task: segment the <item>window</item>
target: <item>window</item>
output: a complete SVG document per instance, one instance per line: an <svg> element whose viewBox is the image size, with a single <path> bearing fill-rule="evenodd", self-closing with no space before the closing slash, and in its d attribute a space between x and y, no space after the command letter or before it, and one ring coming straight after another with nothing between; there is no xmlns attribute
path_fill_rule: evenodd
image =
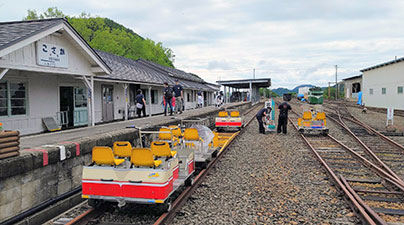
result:
<svg viewBox="0 0 404 225"><path fill-rule="evenodd" d="M187 92L187 102L191 102L190 94L191 93Z"/></svg>
<svg viewBox="0 0 404 225"><path fill-rule="evenodd" d="M0 83L0 116L7 116L8 114L8 94L7 83Z"/></svg>
<svg viewBox="0 0 404 225"><path fill-rule="evenodd" d="M369 90L369 94L372 95L373 95L373 89L371 87Z"/></svg>
<svg viewBox="0 0 404 225"><path fill-rule="evenodd" d="M27 107L27 103L26 84L22 82L4 82L0 84L0 116L22 115L26 114Z"/></svg>
<svg viewBox="0 0 404 225"><path fill-rule="evenodd" d="M149 104L148 94L148 90L146 89L141 89L142 91L142 95L143 93L146 104Z"/></svg>
<svg viewBox="0 0 404 225"><path fill-rule="evenodd" d="M382 88L382 95L386 94L386 88Z"/></svg>
<svg viewBox="0 0 404 225"><path fill-rule="evenodd" d="M151 94L152 104L158 104L158 91L156 90L151 90Z"/></svg>
<svg viewBox="0 0 404 225"><path fill-rule="evenodd" d="M398 94L403 94L403 86L398 86L397 90Z"/></svg>
<svg viewBox="0 0 404 225"><path fill-rule="evenodd" d="M82 88L76 88L74 89L75 93L74 95L75 101L75 108L83 107L87 107L87 102L86 89Z"/></svg>

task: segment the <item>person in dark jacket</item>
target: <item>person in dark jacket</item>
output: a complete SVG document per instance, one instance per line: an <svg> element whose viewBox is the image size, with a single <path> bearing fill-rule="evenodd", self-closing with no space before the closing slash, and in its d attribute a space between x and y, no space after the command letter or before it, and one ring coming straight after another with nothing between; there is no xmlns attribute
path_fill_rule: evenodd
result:
<svg viewBox="0 0 404 225"><path fill-rule="evenodd" d="M146 103L144 97L143 93L142 95L142 90L138 89L140 90L137 90L136 102L137 114L139 118L141 117L141 113L143 112L143 116L146 117Z"/></svg>
<svg viewBox="0 0 404 225"><path fill-rule="evenodd" d="M167 106L169 106L170 113L170 117L173 113L172 104L173 91L171 87L169 86L167 82L165 82L164 85L163 94L165 102L164 109L164 115L167 116Z"/></svg>
<svg viewBox="0 0 404 225"><path fill-rule="evenodd" d="M175 96L174 95L175 99L176 111L181 114L183 109L182 104L183 106L183 88L179 83L178 79L175 80L176 83L177 84L173 86L173 89Z"/></svg>
<svg viewBox="0 0 404 225"><path fill-rule="evenodd" d="M268 108L264 108L259 111L256 115L257 120L259 124L259 133L265 134L265 129L263 123L264 123L263 120L271 111L272 110L271 107L266 107Z"/></svg>
<svg viewBox="0 0 404 225"><path fill-rule="evenodd" d="M278 108L279 110L279 116L277 129L277 133L279 133L283 132L283 134L287 134L287 127L288 115L288 111L292 109L290 105L286 102L281 103Z"/></svg>

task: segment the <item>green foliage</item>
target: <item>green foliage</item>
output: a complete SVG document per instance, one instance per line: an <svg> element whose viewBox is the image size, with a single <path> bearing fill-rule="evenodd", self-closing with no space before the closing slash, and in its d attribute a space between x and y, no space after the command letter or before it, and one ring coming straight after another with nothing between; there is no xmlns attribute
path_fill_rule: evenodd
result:
<svg viewBox="0 0 404 225"><path fill-rule="evenodd" d="M330 97L331 99L335 99L336 93L336 89L335 87L331 87L330 90ZM328 88L327 88L323 90L325 91L324 92L323 94L324 98L329 98L328 92ZM340 99L341 98L344 98L344 93L343 91L339 91L338 95Z"/></svg>
<svg viewBox="0 0 404 225"><path fill-rule="evenodd" d="M267 88L260 88L259 90L260 96L263 96L267 98L272 97L279 97L279 95L271 90Z"/></svg>
<svg viewBox="0 0 404 225"><path fill-rule="evenodd" d="M62 11L58 10L57 7L51 7L47 9L47 10L40 14L37 13L36 10L32 10L28 9L27 12L27 16L22 20L33 20L38 19L57 18L61 18L65 17L65 16Z"/></svg>
<svg viewBox="0 0 404 225"><path fill-rule="evenodd" d="M144 38L134 32L134 31L119 24L110 19L97 16L92 16L84 12L76 17L70 17L65 15L55 7L51 7L39 15L35 10L28 10L27 16L23 20L29 20L51 18L66 17L70 23L77 31L89 44L93 48L135 60L141 58L166 66L174 67L173 63L175 56L171 49L164 47L161 42L156 42L148 38Z"/></svg>

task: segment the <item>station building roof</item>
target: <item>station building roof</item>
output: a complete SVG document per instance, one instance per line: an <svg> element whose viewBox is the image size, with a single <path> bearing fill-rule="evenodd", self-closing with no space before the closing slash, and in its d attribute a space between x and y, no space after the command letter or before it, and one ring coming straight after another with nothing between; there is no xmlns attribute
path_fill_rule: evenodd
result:
<svg viewBox="0 0 404 225"><path fill-rule="evenodd" d="M195 89L209 91L214 91L218 89L213 87L202 79L196 76L177 69L167 67L142 59L134 60L102 51L96 50L97 52L102 58L112 69L111 74L98 77L97 78L132 82L149 85L155 85L162 86L166 82L172 85L176 84L174 83L177 78L179 82L185 89Z"/></svg>
<svg viewBox="0 0 404 225"><path fill-rule="evenodd" d="M269 78L259 78L257 79L253 79L235 80L217 81L218 84L225 86L236 88L250 88L250 82L254 87L263 88L270 87L271 85L271 79Z"/></svg>
<svg viewBox="0 0 404 225"><path fill-rule="evenodd" d="M346 81L355 79L362 78L362 74L360 75L358 75L350 77L343 79L342 80Z"/></svg>
<svg viewBox="0 0 404 225"><path fill-rule="evenodd" d="M91 60L102 68L107 74L111 72L111 68L106 64L96 52L68 22L65 18L52 18L48 19L32 20L22 21L0 22L0 57L1 57L15 50L40 39L48 35L55 33L61 33L65 31L74 41L74 42L84 54L88 55Z"/></svg>
<svg viewBox="0 0 404 225"><path fill-rule="evenodd" d="M374 66L370 67L360 70L362 72L364 72L376 69L382 67L397 63L404 61L404 57L403 57L401 58L400 58L383 63L379 64L378 64Z"/></svg>

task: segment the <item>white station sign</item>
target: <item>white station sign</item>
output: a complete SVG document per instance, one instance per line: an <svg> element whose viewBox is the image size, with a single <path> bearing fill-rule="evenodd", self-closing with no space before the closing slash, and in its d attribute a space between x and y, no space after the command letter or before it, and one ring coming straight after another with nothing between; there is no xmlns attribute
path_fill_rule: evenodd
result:
<svg viewBox="0 0 404 225"><path fill-rule="evenodd" d="M52 67L68 68L68 53L64 47L59 46L52 44L42 42L38 42L37 45L37 61L38 65Z"/></svg>

